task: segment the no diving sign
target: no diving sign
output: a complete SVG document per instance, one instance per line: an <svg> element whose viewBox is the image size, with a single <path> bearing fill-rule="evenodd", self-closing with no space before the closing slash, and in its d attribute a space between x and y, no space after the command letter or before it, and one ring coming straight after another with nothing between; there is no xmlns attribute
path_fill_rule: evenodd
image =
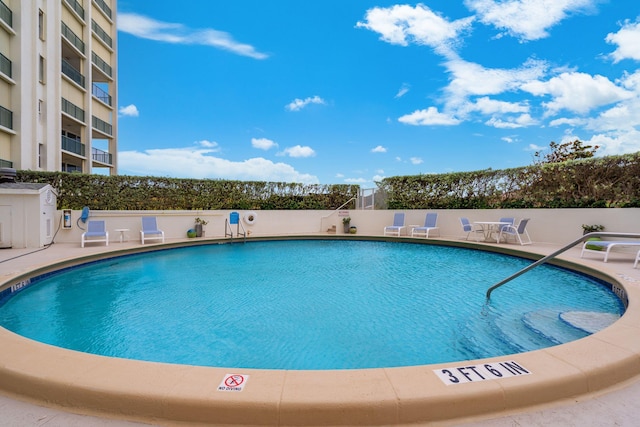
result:
<svg viewBox="0 0 640 427"><path fill-rule="evenodd" d="M218 391L241 392L243 389L250 375L232 374L226 374L222 381L218 387Z"/></svg>

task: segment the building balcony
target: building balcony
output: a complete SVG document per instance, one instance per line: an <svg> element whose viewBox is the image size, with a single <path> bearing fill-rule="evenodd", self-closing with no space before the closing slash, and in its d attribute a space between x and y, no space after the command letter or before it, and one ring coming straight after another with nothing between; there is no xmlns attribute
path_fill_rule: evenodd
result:
<svg viewBox="0 0 640 427"><path fill-rule="evenodd" d="M102 163L111 165L112 163L112 154L96 148L92 148L92 160Z"/></svg>
<svg viewBox="0 0 640 427"><path fill-rule="evenodd" d="M84 55L85 53L85 45L81 38L76 35L63 21L61 24L62 29L61 29L63 37L67 39L71 45L73 45L79 51Z"/></svg>
<svg viewBox="0 0 640 427"><path fill-rule="evenodd" d="M112 78L112 67L105 61L101 58L94 52L93 51L91 56L92 60L92 63L106 76L110 79Z"/></svg>
<svg viewBox="0 0 640 427"><path fill-rule="evenodd" d="M62 111L79 121L84 123L85 118L85 114L84 110L62 97Z"/></svg>
<svg viewBox="0 0 640 427"><path fill-rule="evenodd" d="M7 77L12 78L12 62L7 57L0 53L0 72L7 76Z"/></svg>
<svg viewBox="0 0 640 427"><path fill-rule="evenodd" d="M112 19L112 12L108 5L106 4L104 0L94 0L94 1L105 14L109 19Z"/></svg>
<svg viewBox="0 0 640 427"><path fill-rule="evenodd" d="M92 86L92 95L104 103L110 106L112 106L112 99L111 95L110 95L99 86L94 83Z"/></svg>
<svg viewBox="0 0 640 427"><path fill-rule="evenodd" d="M75 12L76 13L84 20L85 11L84 10L81 4L76 0L66 0L66 2Z"/></svg>
<svg viewBox="0 0 640 427"><path fill-rule="evenodd" d="M1 106L0 107L0 126L10 129L13 129L13 112Z"/></svg>
<svg viewBox="0 0 640 427"><path fill-rule="evenodd" d="M13 168L13 162L7 160L1 159L0 160L0 167Z"/></svg>
<svg viewBox="0 0 640 427"><path fill-rule="evenodd" d="M71 153L73 153L83 157L85 156L85 144L75 139L62 135L61 140L62 149Z"/></svg>
<svg viewBox="0 0 640 427"><path fill-rule="evenodd" d="M111 37L93 20L92 19L91 25L92 29L97 36L110 48L114 47L113 46L113 42Z"/></svg>
<svg viewBox="0 0 640 427"><path fill-rule="evenodd" d="M112 134L112 125L98 118L99 117L92 116L92 127L100 132L105 135L111 136Z"/></svg>
<svg viewBox="0 0 640 427"><path fill-rule="evenodd" d="M72 80L83 88L85 87L85 77L76 69L68 62L63 59L62 62L62 73L64 74Z"/></svg>
<svg viewBox="0 0 640 427"><path fill-rule="evenodd" d="M12 22L12 12L10 8L3 2L0 0L0 18L3 21L11 28L13 27Z"/></svg>

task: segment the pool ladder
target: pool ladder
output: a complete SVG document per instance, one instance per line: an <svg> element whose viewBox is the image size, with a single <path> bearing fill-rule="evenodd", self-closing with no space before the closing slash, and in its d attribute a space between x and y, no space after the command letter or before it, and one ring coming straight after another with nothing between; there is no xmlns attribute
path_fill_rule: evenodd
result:
<svg viewBox="0 0 640 427"><path fill-rule="evenodd" d="M524 268L492 286L487 290L486 295L487 304L489 302L491 294L494 290L530 270L546 262L560 254L570 249L579 243L583 242L592 237L617 237L636 238L640 238L640 233L628 233L606 232L592 232L587 234L586 234L570 243L558 250L542 258L530 265Z"/></svg>
<svg viewBox="0 0 640 427"><path fill-rule="evenodd" d="M234 233L231 225L236 225L236 236L240 237L241 235L243 238L243 243L246 243L246 237L247 233L242 224L240 220L239 214L236 212L232 212L229 218L225 220L225 238L229 236L231 241L233 244L233 239ZM242 232L240 231L242 228Z"/></svg>

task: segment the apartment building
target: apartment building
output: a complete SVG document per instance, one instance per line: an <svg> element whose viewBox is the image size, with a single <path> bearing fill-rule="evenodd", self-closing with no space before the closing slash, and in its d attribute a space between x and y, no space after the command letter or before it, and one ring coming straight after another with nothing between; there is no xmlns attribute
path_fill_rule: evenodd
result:
<svg viewBox="0 0 640 427"><path fill-rule="evenodd" d="M117 173L117 53L116 0L0 0L0 166L23 170L62 171L113 175Z"/></svg>

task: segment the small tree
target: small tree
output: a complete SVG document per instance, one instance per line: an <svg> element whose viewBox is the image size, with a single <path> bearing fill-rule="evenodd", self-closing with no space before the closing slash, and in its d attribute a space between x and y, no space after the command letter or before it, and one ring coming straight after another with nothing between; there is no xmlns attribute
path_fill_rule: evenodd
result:
<svg viewBox="0 0 640 427"><path fill-rule="evenodd" d="M567 142L560 144L552 141L549 145L550 152L543 154L543 149L534 153L534 163L559 163L571 160L584 159L594 157L595 153L599 146L586 145L580 140L577 139L571 142Z"/></svg>

